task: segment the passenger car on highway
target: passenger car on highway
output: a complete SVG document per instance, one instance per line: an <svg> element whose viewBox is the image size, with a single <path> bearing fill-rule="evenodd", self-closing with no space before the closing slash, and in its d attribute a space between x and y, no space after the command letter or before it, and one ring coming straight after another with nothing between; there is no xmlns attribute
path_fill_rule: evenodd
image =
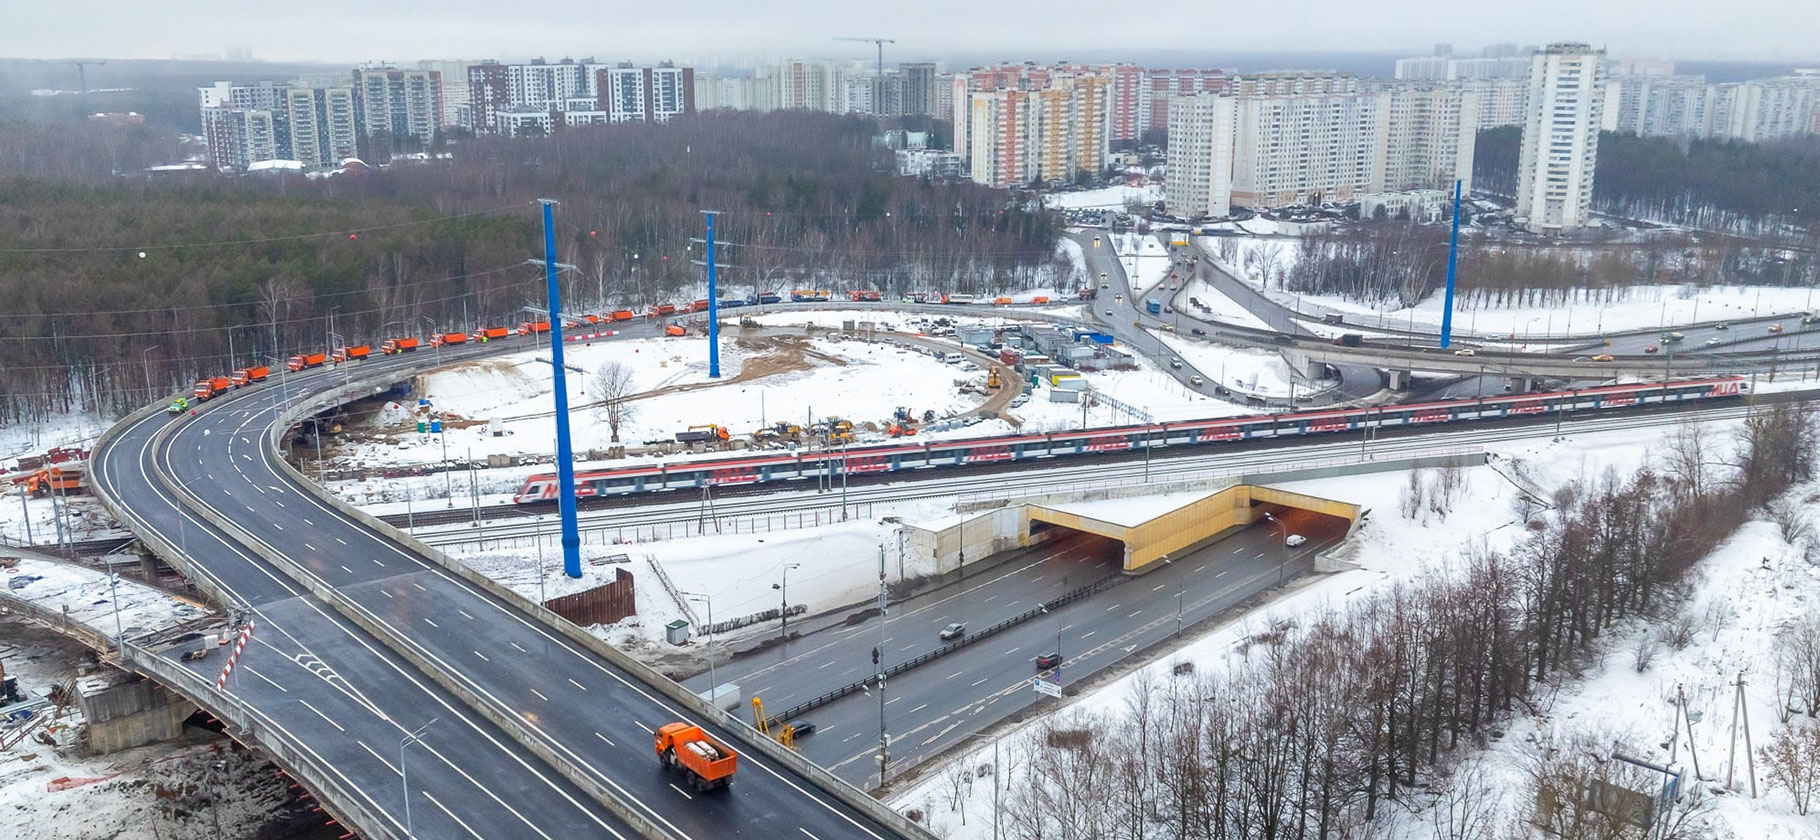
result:
<svg viewBox="0 0 1820 840"><path fill-rule="evenodd" d="M965 623L953 623L946 626L939 634L939 638L945 641L958 639L964 636L966 626Z"/></svg>
<svg viewBox="0 0 1820 840"><path fill-rule="evenodd" d="M1058 667L1062 662L1062 656L1058 653L1050 653L1037 656L1034 659L1035 667L1039 670L1045 670Z"/></svg>
<svg viewBox="0 0 1820 840"><path fill-rule="evenodd" d="M1285 545L1289 547L1297 547L1303 545L1306 541L1305 536L1298 534L1290 534L1285 540Z"/></svg>

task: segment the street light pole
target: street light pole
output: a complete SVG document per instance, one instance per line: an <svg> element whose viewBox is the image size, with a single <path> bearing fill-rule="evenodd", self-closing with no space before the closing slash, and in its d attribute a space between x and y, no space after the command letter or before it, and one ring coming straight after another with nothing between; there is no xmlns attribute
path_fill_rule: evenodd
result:
<svg viewBox="0 0 1820 840"><path fill-rule="evenodd" d="M781 624L780 631L780 637L787 637L788 614L787 581L788 570L800 568L801 563L789 563L782 566L782 584L774 584L774 589L779 589L782 594L780 613Z"/></svg>
<svg viewBox="0 0 1820 840"><path fill-rule="evenodd" d="M1263 516L1276 525L1282 528L1283 539L1286 543L1287 537L1287 524L1278 519L1267 511ZM1286 559L1279 561L1279 586L1282 585L1285 579Z"/></svg>
<svg viewBox="0 0 1820 840"><path fill-rule="evenodd" d="M149 354L152 350L159 349L162 345L154 345L142 350L142 362L148 394L147 399L148 402L154 398L155 392L152 386L149 368Z"/></svg>
<svg viewBox="0 0 1820 840"><path fill-rule="evenodd" d="M414 837L411 814L408 777L408 770L406 762L406 749L410 744L421 742L423 733L440 718L433 718L415 730L406 733L400 741L400 757L399 768L404 796L404 813L406 826L406 840L410 840Z"/></svg>
<svg viewBox="0 0 1820 840"><path fill-rule="evenodd" d="M718 708L718 689L719 685L715 670L713 647L714 626L711 599L708 595L684 592L684 596L690 600L705 604L708 612L708 634L707 653L709 660L711 685L709 691L710 702Z"/></svg>

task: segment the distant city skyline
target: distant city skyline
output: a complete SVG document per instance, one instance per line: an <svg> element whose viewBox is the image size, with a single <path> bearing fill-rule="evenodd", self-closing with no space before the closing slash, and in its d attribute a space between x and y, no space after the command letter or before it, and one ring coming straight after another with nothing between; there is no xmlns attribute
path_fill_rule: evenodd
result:
<svg viewBox="0 0 1820 840"><path fill-rule="evenodd" d="M181 0L148 4L98 0L78 20L57 4L30 4L14 10L0 40L0 58L164 58L209 55L276 61L351 63L545 55L642 60L669 58L694 62L785 56L865 60L875 55L870 44L833 41L838 36L888 37L887 62L938 59L961 55L1082 59L1127 52L1371 51L1420 55L1445 42L1467 52L1496 41L1538 44L1571 39L1606 49L1609 55L1638 58L1820 62L1812 36L1813 8L1803 0L1733 0L1716 19L1709 4L1692 0L1539 0L1502 7L1423 0L1386 0L1364 12L1351 0L1308 0L1290 7L1236 4L1204 12L1204 27L1171 15L1109 20L1104 3L1061 0L1043 6L1039 25L1030 6L953 0L929 0L899 9L912 14L861 15L845 1L805 0L773 5L709 0L674 7L554 0L520 11L477 0L401 0L381 5L328 0L303 8L244 6L226 14L220 4Z"/></svg>

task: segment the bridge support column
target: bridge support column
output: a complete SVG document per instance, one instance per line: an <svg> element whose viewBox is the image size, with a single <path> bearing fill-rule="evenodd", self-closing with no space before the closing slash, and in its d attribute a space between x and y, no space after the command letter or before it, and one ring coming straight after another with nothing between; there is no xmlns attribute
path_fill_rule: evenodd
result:
<svg viewBox="0 0 1820 840"><path fill-rule="evenodd" d="M1506 382L1505 391L1512 393L1526 393L1532 391L1536 388L1536 378L1532 376L1520 375L1511 375Z"/></svg>
<svg viewBox="0 0 1820 840"><path fill-rule="evenodd" d="M1388 386L1391 391L1406 391L1410 386L1412 375L1410 370L1389 369L1388 374Z"/></svg>
<svg viewBox="0 0 1820 840"><path fill-rule="evenodd" d="M159 741L171 740L181 735L184 721L197 709L195 704L154 682L122 676L122 682L79 692L78 705L87 721L89 748L93 754L107 754Z"/></svg>

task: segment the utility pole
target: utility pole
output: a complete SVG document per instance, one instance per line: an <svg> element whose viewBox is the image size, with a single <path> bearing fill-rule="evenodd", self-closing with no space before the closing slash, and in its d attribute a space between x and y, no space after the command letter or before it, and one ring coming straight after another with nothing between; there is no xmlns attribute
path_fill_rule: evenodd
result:
<svg viewBox="0 0 1820 840"><path fill-rule="evenodd" d="M709 344L709 378L714 379L720 378L720 368L718 348L718 320L717 275L714 222L717 211L702 211L706 218L706 255L708 284Z"/></svg>
<svg viewBox="0 0 1820 840"><path fill-rule="evenodd" d="M888 610L888 589L886 579L884 547L881 543L879 550L879 645L874 648L873 655L879 692L879 764L881 789L885 784L887 775L889 742L886 718L886 702L885 691L886 681L885 668L882 663Z"/></svg>
<svg viewBox="0 0 1820 840"><path fill-rule="evenodd" d="M542 205L545 260L537 261L545 268L551 343L557 445L558 487L565 574L574 580L581 577L573 456L569 425L568 397L566 391L560 287L557 278L557 269L576 267L557 263L553 215L554 199L538 199Z"/></svg>

